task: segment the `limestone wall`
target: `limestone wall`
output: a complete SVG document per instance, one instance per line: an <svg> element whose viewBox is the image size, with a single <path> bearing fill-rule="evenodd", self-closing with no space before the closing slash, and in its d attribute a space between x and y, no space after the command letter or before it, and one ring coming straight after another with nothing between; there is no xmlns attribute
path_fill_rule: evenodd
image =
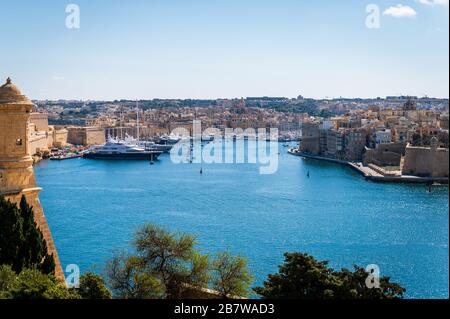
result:
<svg viewBox="0 0 450 319"><path fill-rule="evenodd" d="M40 152L44 151L49 150L49 144L50 146L53 144L53 140L52 136L47 133L43 132L41 132L41 133L30 136L29 141L29 150L31 155L34 155Z"/></svg>
<svg viewBox="0 0 450 319"><path fill-rule="evenodd" d="M402 156L405 152L406 145L402 143L391 143L387 144L381 144L375 149L368 149L363 156L363 162L366 166L371 163L375 164L379 166L399 166L401 161Z"/></svg>
<svg viewBox="0 0 450 319"><path fill-rule="evenodd" d="M449 149L439 148L433 149L429 147L417 147L407 146L402 167L402 174L407 175L412 175L426 177L449 177Z"/></svg>
<svg viewBox="0 0 450 319"><path fill-rule="evenodd" d="M105 133L105 129L101 128L93 127L89 127L91 128L86 128L86 144L87 146L94 145L100 145L105 143L106 142Z"/></svg>
<svg viewBox="0 0 450 319"><path fill-rule="evenodd" d="M48 118L48 114L46 113L31 113L30 116L30 122L34 124L36 128L36 131L49 131Z"/></svg>
<svg viewBox="0 0 450 319"><path fill-rule="evenodd" d="M81 145L86 146L103 144L106 142L105 133L105 129L97 127L67 127L68 133L67 142L74 145Z"/></svg>
<svg viewBox="0 0 450 319"><path fill-rule="evenodd" d="M85 131L84 129L76 127L69 127L68 130L68 143L75 145L85 145L86 136Z"/></svg>
<svg viewBox="0 0 450 319"><path fill-rule="evenodd" d="M67 145L68 133L69 132L65 129L58 129L58 130L54 128L53 131L53 145L56 147L63 147Z"/></svg>

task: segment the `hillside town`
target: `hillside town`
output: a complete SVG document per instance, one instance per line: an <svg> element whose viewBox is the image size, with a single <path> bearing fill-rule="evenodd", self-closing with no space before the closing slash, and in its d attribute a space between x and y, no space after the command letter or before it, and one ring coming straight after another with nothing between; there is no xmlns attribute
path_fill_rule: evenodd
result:
<svg viewBox="0 0 450 319"><path fill-rule="evenodd" d="M370 169L383 176L396 176L409 175L421 177L448 177L449 170L448 161L449 136L448 132L449 126L448 113L443 113L435 109L418 109L417 104L412 99L408 99L404 104L396 108L384 108L377 105L371 106L364 110L356 109L342 116L332 117L328 119L310 118L303 123L301 140L299 151L303 154L344 161L355 162L361 162Z"/></svg>
<svg viewBox="0 0 450 319"><path fill-rule="evenodd" d="M30 140L31 152L38 158L52 150L70 146L87 147L104 143L108 137L136 136L138 131L140 139L171 134L175 128L185 128L192 132L193 120L200 120L203 127L212 127L223 131L227 128L255 128L275 128L279 130L281 140L300 141L297 153L320 158L359 163L384 176L409 175L427 177L448 177L449 121L448 114L449 104L447 99L422 98L405 96L370 99L352 99L314 100L300 96L293 99L272 97L208 100L180 100L120 101L109 102L93 101L35 101L35 109L30 118Z"/></svg>

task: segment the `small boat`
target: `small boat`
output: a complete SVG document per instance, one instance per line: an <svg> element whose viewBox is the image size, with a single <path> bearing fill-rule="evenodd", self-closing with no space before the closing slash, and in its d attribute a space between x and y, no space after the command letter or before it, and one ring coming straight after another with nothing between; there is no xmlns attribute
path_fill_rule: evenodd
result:
<svg viewBox="0 0 450 319"><path fill-rule="evenodd" d="M214 136L208 135L202 135L201 140L203 142L210 142L214 140Z"/></svg>
<svg viewBox="0 0 450 319"><path fill-rule="evenodd" d="M50 157L50 160L60 161L65 160L77 158L83 157L83 155L81 154L74 153L71 153L67 154L57 155Z"/></svg>
<svg viewBox="0 0 450 319"><path fill-rule="evenodd" d="M443 185L437 182L435 182L431 185L434 186L441 186Z"/></svg>

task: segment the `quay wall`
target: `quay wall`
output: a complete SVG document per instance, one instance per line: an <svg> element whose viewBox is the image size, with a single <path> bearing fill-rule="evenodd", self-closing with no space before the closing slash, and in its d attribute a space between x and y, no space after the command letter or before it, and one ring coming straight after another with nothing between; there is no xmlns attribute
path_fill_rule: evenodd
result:
<svg viewBox="0 0 450 319"><path fill-rule="evenodd" d="M449 184L449 177L431 177L409 176L394 176L390 175L388 176L384 176L369 167L365 166L363 168L361 163L355 163L322 157L300 152L296 152L292 150L289 150L288 153L292 155L312 159L324 161L340 164L350 168L357 172L363 176L368 180L375 182L400 183L408 183L427 184L434 183L445 184Z"/></svg>

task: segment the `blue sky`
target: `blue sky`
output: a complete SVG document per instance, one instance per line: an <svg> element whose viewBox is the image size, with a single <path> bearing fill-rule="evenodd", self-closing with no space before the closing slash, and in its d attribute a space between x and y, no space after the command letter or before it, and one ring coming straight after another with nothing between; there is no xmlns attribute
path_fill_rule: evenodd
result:
<svg viewBox="0 0 450 319"><path fill-rule="evenodd" d="M300 94L309 97L373 97L399 94L444 97L449 95L449 29L448 0L319 0L313 1L291 0L75 0L68 1L52 0L20 0L10 1L0 0L0 79L10 76L30 98L39 99L202 98L229 98L245 96L280 96L295 97ZM80 29L67 29L65 23L67 14L64 9L70 2L80 6ZM379 5L381 16L379 29L366 28L366 7L369 3Z"/></svg>

